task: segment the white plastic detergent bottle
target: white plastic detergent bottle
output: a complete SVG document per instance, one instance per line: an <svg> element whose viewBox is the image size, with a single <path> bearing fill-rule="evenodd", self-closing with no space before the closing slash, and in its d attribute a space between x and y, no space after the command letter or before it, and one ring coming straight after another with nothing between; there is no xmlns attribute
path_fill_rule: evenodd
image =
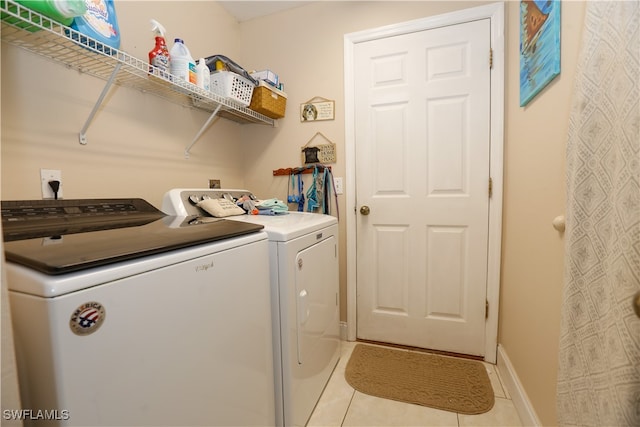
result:
<svg viewBox="0 0 640 427"><path fill-rule="evenodd" d="M171 62L170 63L171 74L175 77L182 79L193 84L197 84L196 71L196 65L190 53L183 40L179 38L175 38L173 46L170 51Z"/></svg>
<svg viewBox="0 0 640 427"><path fill-rule="evenodd" d="M196 68L197 74L197 86L207 91L210 91L210 72L209 68L206 64L204 58L199 58Z"/></svg>

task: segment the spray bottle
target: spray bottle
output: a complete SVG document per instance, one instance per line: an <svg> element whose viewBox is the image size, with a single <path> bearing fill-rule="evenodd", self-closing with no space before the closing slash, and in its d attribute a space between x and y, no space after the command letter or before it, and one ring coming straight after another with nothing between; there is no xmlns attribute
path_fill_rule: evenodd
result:
<svg viewBox="0 0 640 427"><path fill-rule="evenodd" d="M149 53L149 73L165 79L169 80L170 76L170 54L166 44L166 41L164 37L166 30L160 23L153 19L150 20L152 26L151 31L155 32L155 46Z"/></svg>

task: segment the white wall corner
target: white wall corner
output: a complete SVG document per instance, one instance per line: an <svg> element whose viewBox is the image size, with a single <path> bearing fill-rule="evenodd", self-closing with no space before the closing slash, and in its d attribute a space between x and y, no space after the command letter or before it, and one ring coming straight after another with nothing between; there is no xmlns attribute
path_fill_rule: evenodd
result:
<svg viewBox="0 0 640 427"><path fill-rule="evenodd" d="M513 403L519 416L523 426L543 426L540 421L514 368L509 359L503 346L498 344L497 364L498 372L503 383L511 397Z"/></svg>

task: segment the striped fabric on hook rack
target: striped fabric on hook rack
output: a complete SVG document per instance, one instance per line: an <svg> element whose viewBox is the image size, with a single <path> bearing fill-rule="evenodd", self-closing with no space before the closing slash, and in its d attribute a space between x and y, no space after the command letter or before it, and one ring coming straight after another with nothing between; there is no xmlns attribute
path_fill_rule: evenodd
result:
<svg viewBox="0 0 640 427"><path fill-rule="evenodd" d="M333 195L336 211L336 218L339 218L338 194L337 194L333 177L331 166L325 165L319 163L315 163L299 167L287 168L281 168L273 171L273 176L286 176L292 179L287 195L288 203L298 203L298 211L304 211L304 195L302 192L302 182L299 182L298 196L292 195L291 190L295 190L293 180L293 175L310 174L322 171L323 175L322 179L323 185L322 198L322 205L320 205L320 200L316 200L317 204L316 208L322 207L323 214L330 214L330 204L329 199L331 198L330 193L333 189Z"/></svg>

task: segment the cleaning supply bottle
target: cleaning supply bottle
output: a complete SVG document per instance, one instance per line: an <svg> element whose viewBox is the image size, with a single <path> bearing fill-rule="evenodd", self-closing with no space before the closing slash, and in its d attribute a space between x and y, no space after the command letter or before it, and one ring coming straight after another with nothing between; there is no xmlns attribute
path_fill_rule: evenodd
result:
<svg viewBox="0 0 640 427"><path fill-rule="evenodd" d="M91 47L104 52L104 45L108 46L115 49L119 49L120 45L120 34L113 0L84 0L87 8L87 12L81 16L74 18L71 28L98 41L100 43L84 42L80 36L80 42L88 44ZM74 33L74 39L78 37Z"/></svg>
<svg viewBox="0 0 640 427"><path fill-rule="evenodd" d="M87 12L87 8L84 0L16 0L16 2L45 16L64 25L69 26L73 21L76 16L80 16Z"/></svg>
<svg viewBox="0 0 640 427"><path fill-rule="evenodd" d="M173 76L191 83L195 84L197 83L196 74L196 65L190 53L183 40L179 38L175 38L173 46L170 51L171 62L170 63L170 69Z"/></svg>
<svg viewBox="0 0 640 427"><path fill-rule="evenodd" d="M160 23L151 18L152 30L155 34L155 46L149 53L149 73L169 80L170 70L170 55L164 36L166 30Z"/></svg>
<svg viewBox="0 0 640 427"><path fill-rule="evenodd" d="M210 91L210 71L208 66L207 66L204 58L199 58L196 68L197 74L197 86L207 91Z"/></svg>

